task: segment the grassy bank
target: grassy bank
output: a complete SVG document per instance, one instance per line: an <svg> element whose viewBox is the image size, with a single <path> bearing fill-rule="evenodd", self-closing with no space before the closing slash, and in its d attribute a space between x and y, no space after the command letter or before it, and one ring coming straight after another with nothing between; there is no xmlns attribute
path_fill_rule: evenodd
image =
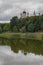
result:
<svg viewBox="0 0 43 65"><path fill-rule="evenodd" d="M43 42L43 33L2 33L1 35L0 33L0 38L6 38L11 39L18 38L31 39L38 40L42 40Z"/></svg>

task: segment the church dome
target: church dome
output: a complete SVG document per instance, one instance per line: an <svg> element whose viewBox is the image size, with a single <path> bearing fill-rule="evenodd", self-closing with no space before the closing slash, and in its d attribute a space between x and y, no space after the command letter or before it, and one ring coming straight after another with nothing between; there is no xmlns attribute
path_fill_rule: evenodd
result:
<svg viewBox="0 0 43 65"><path fill-rule="evenodd" d="M23 13L26 13L26 11L23 11Z"/></svg>

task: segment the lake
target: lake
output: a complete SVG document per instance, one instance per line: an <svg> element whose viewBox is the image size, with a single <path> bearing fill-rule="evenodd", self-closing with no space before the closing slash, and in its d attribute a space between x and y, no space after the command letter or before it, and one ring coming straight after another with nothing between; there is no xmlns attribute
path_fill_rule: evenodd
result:
<svg viewBox="0 0 43 65"><path fill-rule="evenodd" d="M37 40L23 39L20 38L12 39L0 38L0 65L43 65L43 41Z"/></svg>

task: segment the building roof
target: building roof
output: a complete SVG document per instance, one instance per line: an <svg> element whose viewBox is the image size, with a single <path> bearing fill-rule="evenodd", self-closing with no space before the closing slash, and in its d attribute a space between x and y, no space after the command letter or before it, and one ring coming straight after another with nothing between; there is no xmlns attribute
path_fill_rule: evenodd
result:
<svg viewBox="0 0 43 65"><path fill-rule="evenodd" d="M23 13L26 13L26 11L23 11Z"/></svg>

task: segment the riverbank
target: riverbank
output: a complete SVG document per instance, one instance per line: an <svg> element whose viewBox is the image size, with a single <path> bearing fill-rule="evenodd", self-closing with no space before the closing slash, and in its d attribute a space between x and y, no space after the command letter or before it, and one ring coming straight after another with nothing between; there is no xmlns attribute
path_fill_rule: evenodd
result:
<svg viewBox="0 0 43 65"><path fill-rule="evenodd" d="M28 39L41 40L43 41L43 33L1 33L0 36L0 38L4 38L11 39L19 38Z"/></svg>

